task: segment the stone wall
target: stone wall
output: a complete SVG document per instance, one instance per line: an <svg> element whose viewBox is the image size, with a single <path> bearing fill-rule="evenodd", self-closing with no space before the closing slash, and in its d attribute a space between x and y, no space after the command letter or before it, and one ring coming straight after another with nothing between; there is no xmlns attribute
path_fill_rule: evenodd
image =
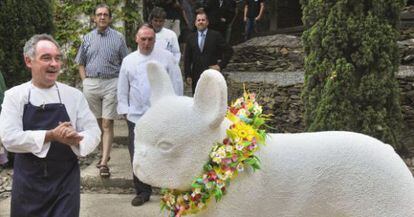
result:
<svg viewBox="0 0 414 217"><path fill-rule="evenodd" d="M263 106L264 113L272 115L268 121L268 125L271 127L270 132L304 132L303 115L303 106L300 98L302 83L303 85L303 71L295 71L293 72L230 72L226 73L229 93L228 93L231 101L241 96L243 92L244 87L250 92L256 93L258 100Z"/></svg>
<svg viewBox="0 0 414 217"><path fill-rule="evenodd" d="M304 74L303 70L304 60L303 50L300 37L289 35L278 34L274 35L254 38L246 42L233 47L235 52L234 56L224 72L226 76L229 88L229 98L232 100L242 95L244 83L249 91L257 93L259 99L264 106L264 113L273 115L268 122L271 128L270 132L292 133L299 132L303 132L305 128L303 121L303 105L300 96L304 78ZM404 129L402 142L413 148L414 155L414 39L410 39L406 37L398 42L400 52L401 65L397 78L400 84L401 96L401 106L404 119Z"/></svg>
<svg viewBox="0 0 414 217"><path fill-rule="evenodd" d="M398 82L399 80L401 95L400 93L401 103L401 108L403 115L404 126L403 131L403 136L401 141L409 147L414 151L414 66L400 66L399 72L397 76ZM414 157L413 160L414 162Z"/></svg>
<svg viewBox="0 0 414 217"><path fill-rule="evenodd" d="M228 85L229 95L229 99L233 100L241 96L244 87L251 92L255 92L258 96L259 101L264 107L264 113L272 115L267 124L271 127L270 132L289 133L304 132L305 128L303 121L303 105L300 96L302 87L304 80L304 72L300 70L288 72L226 72L225 74ZM414 147L414 66L401 66L397 78L400 84L401 96L401 106L404 119L404 125L402 142L410 147Z"/></svg>

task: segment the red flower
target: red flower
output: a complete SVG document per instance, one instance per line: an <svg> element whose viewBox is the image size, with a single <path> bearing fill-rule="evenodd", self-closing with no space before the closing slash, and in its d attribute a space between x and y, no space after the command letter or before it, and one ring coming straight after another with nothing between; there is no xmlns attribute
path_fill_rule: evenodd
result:
<svg viewBox="0 0 414 217"><path fill-rule="evenodd" d="M209 181L213 181L217 179L217 176L215 172L214 171L210 171L208 175L209 179Z"/></svg>
<svg viewBox="0 0 414 217"><path fill-rule="evenodd" d="M226 158L222 159L222 164L226 165L230 163L231 163L231 159L229 158Z"/></svg>
<svg viewBox="0 0 414 217"><path fill-rule="evenodd" d="M224 171L226 171L232 169L228 166L224 166L224 165L220 168Z"/></svg>
<svg viewBox="0 0 414 217"><path fill-rule="evenodd" d="M193 201L197 201L201 198L201 194L195 194L195 196L191 196L191 200Z"/></svg>
<svg viewBox="0 0 414 217"><path fill-rule="evenodd" d="M236 154L233 154L232 157L232 161L235 162L237 161L238 157Z"/></svg>
<svg viewBox="0 0 414 217"><path fill-rule="evenodd" d="M237 114L239 109L238 109L234 107L230 107L230 109L229 109L231 113L235 114L236 115Z"/></svg>
<svg viewBox="0 0 414 217"><path fill-rule="evenodd" d="M223 144L228 145L229 144L229 140L230 139L226 138L223 140Z"/></svg>

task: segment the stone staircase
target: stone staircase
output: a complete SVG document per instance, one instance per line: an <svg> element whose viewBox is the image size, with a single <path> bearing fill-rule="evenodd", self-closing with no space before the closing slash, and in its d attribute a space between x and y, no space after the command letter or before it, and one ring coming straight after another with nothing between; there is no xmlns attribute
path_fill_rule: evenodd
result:
<svg viewBox="0 0 414 217"><path fill-rule="evenodd" d="M132 174L132 167L130 163L130 160L127 143L128 130L127 125L125 120L115 120L114 127L114 142L113 147L111 151L111 159L108 163L110 170L111 174L110 178L101 178L99 174L99 169L95 167L99 160L97 156L95 159L90 165L85 168L81 170L81 183L82 189L103 189L118 188L127 189L133 187ZM97 149L96 152L100 152Z"/></svg>

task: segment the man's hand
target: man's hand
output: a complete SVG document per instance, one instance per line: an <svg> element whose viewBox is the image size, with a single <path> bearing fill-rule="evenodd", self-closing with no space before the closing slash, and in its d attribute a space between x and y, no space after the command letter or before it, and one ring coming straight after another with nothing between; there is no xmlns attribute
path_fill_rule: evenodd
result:
<svg viewBox="0 0 414 217"><path fill-rule="evenodd" d="M127 120L127 114L119 114L117 117L118 120Z"/></svg>
<svg viewBox="0 0 414 217"><path fill-rule="evenodd" d="M213 69L219 71L221 70L220 66L216 64L217 65L212 65L208 67L211 69Z"/></svg>
<svg viewBox="0 0 414 217"><path fill-rule="evenodd" d="M57 141L61 143L66 144L70 146L78 146L80 142L83 138L83 136L79 135L76 131L72 126L70 122L62 122L64 123L59 123L59 125L55 128L51 130L47 131L46 136L45 142L48 142Z"/></svg>
<svg viewBox="0 0 414 217"><path fill-rule="evenodd" d="M192 84L192 79L189 77L187 77L186 80L187 85L191 86Z"/></svg>

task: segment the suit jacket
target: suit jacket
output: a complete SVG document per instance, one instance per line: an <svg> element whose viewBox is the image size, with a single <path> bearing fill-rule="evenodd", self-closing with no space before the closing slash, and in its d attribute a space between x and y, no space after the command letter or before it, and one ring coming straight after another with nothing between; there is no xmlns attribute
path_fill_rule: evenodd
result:
<svg viewBox="0 0 414 217"><path fill-rule="evenodd" d="M213 65L219 65L221 69L225 68L229 61L233 53L233 49L226 43L224 39L219 32L209 29L208 29L205 40L204 45L203 51L201 51L198 45L198 32L193 32L187 39L186 47L184 57L184 69L185 77L188 78L188 77L192 78L194 88L202 72L208 68Z"/></svg>
<svg viewBox="0 0 414 217"><path fill-rule="evenodd" d="M233 0L223 0L223 2L221 6L220 5L220 0L209 0L205 9L209 19L209 28L212 29L216 30L222 33L222 34L225 32L226 28L234 18L236 11L236 2ZM226 20L224 22L220 19L223 18Z"/></svg>

